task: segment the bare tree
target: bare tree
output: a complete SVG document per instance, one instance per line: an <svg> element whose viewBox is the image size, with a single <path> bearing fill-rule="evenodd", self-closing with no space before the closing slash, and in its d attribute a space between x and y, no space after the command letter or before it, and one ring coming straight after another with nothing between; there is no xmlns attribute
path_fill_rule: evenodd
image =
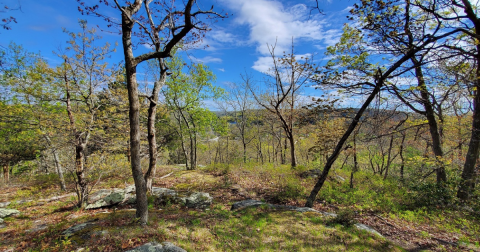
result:
<svg viewBox="0 0 480 252"><path fill-rule="evenodd" d="M228 90L228 94L225 98L224 104L219 104L227 114L231 108L232 110L232 120L236 129L237 129L242 144L243 150L243 162L246 163L247 159L247 147L256 136L251 131L252 122L254 119L253 103L254 101L248 88L251 84L252 78L250 75L246 74L242 76L243 82L239 84L235 84Z"/></svg>
<svg viewBox="0 0 480 252"><path fill-rule="evenodd" d="M275 45L268 47L273 62L273 66L268 75L266 82L267 86L273 90L267 90L263 93L259 94L250 86L251 91L257 103L278 118L289 142L290 146L291 165L294 169L297 164L295 153L295 135L294 130L296 119L297 110L300 108L298 99L300 90L305 84L309 83L316 71L315 64L312 63L312 58L305 57L297 58L294 53L294 47L292 43L291 53L285 55L281 58L275 57ZM244 79L247 84L250 80Z"/></svg>

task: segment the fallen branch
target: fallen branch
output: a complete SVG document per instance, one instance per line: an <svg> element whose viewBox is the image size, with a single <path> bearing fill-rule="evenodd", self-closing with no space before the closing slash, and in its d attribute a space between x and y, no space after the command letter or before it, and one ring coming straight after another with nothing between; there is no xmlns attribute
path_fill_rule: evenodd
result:
<svg viewBox="0 0 480 252"><path fill-rule="evenodd" d="M441 239L433 237L431 238L442 243L447 244L452 246L456 246L454 247L458 246L458 244L453 242L451 242Z"/></svg>
<svg viewBox="0 0 480 252"><path fill-rule="evenodd" d="M378 214L371 214L374 216L380 219L384 222L389 226L396 228L398 228L398 227L394 225L389 223L387 220L382 217L377 215Z"/></svg>
<svg viewBox="0 0 480 252"><path fill-rule="evenodd" d="M168 177L174 173L172 172L168 174L161 177L160 178L160 179L164 179L164 178Z"/></svg>

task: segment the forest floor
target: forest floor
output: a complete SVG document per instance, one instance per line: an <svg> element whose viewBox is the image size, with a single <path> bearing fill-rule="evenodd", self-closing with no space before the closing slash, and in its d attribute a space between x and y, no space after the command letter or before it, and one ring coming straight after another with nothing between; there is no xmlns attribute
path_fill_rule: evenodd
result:
<svg viewBox="0 0 480 252"><path fill-rule="evenodd" d="M32 179L18 178L1 187L0 202L12 201L8 208L18 209L21 214L5 218L4 227L0 228L0 251L124 251L151 241L169 241L188 251L480 251L480 225L477 217L467 214L463 211L445 208L433 209L404 209L396 207L396 192L390 193L387 186L361 187L368 180L368 176L357 175L355 182L360 186L353 192L347 193L349 180L341 180L350 174L338 169L328 181L313 208L319 211L337 213L340 217L332 219L316 213L303 213L260 208L231 211L231 205L235 202L247 199L255 199L277 204L303 206L308 191L316 181L312 178L304 179L287 168L256 166L232 168L227 166L219 168L208 167L193 171L186 171L177 166L161 166L157 172L157 178L172 173L167 177L155 180L154 186L173 189L177 191L207 192L214 197L214 202L210 208L203 210L190 209L176 204L149 205L149 222L147 226L140 226L135 219L134 205L129 205L91 210L82 210L75 207L76 200L72 185L67 192L60 192L53 176L36 176ZM133 183L129 171L125 169L106 176L95 186L94 191L103 188L122 188ZM66 239L60 234L67 228L85 222L93 223L84 234ZM381 233L383 237L360 230L348 224L352 220L369 226ZM40 200L65 195L50 201Z"/></svg>

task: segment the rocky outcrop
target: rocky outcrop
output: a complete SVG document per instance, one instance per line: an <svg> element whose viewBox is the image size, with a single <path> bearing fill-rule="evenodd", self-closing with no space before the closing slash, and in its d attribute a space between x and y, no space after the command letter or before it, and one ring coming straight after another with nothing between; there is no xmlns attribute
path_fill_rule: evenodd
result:
<svg viewBox="0 0 480 252"><path fill-rule="evenodd" d="M200 192L195 192L189 195L176 192L176 191L166 188L152 187L152 194L155 198L156 204L172 203L185 205L189 208L193 208L202 209L206 208L212 204L213 198L208 193ZM89 203L85 209L93 209L103 207L107 207L119 204L134 204L136 201L135 188L132 184L124 189L102 189L89 196Z"/></svg>
<svg viewBox="0 0 480 252"><path fill-rule="evenodd" d="M263 205L266 205L266 203L261 201L249 199L250 200L245 200L237 202L234 203L231 208L232 211L242 209L249 207L255 207Z"/></svg>
<svg viewBox="0 0 480 252"><path fill-rule="evenodd" d="M354 225L357 229L363 230L370 233L377 235L381 237L383 237L379 232L369 226L368 226L364 224L358 223Z"/></svg>
<svg viewBox="0 0 480 252"><path fill-rule="evenodd" d="M110 190L102 189L91 195L89 201L91 203L86 206L86 209L93 209L103 207L116 205L121 203L125 201L125 194L126 196L125 190L120 189L116 189Z"/></svg>
<svg viewBox="0 0 480 252"><path fill-rule="evenodd" d="M189 208L204 209L208 207L212 204L213 198L207 193L201 192L197 192L190 195L190 196L185 199L185 205Z"/></svg>
<svg viewBox="0 0 480 252"><path fill-rule="evenodd" d="M67 229L61 233L62 237L65 238L65 239L75 235L88 228L92 226L95 226L97 220L92 220L92 221L75 225Z"/></svg>
<svg viewBox="0 0 480 252"><path fill-rule="evenodd" d="M0 218L3 218L8 217L14 215L20 214L20 211L16 210L17 209L12 209L0 208Z"/></svg>
<svg viewBox="0 0 480 252"><path fill-rule="evenodd" d="M0 208L4 208L12 203L10 202L1 202L0 204Z"/></svg>
<svg viewBox="0 0 480 252"><path fill-rule="evenodd" d="M169 242L164 242L160 244L159 243L151 242L152 243L147 243L143 245L127 251L125 252L186 252L186 250L176 246L173 244Z"/></svg>

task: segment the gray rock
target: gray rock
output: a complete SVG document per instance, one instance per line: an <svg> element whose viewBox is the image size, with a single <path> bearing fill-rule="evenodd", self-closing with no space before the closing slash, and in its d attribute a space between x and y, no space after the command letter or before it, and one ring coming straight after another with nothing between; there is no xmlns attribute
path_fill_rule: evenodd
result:
<svg viewBox="0 0 480 252"><path fill-rule="evenodd" d="M311 208L305 207L295 207L292 210L303 213L308 212L313 212L329 217L337 217L337 214L328 212L324 212L316 210Z"/></svg>
<svg viewBox="0 0 480 252"><path fill-rule="evenodd" d="M126 194L133 193L135 193L136 190L135 185L129 185L131 186L127 186L124 190Z"/></svg>
<svg viewBox="0 0 480 252"><path fill-rule="evenodd" d="M197 192L190 195L181 194L172 189L156 187L152 187L152 191L151 194L156 198L155 201L158 204L169 202L171 203L180 204L184 205L190 208L197 208L202 209L206 208L212 204L213 198L207 193L201 192ZM136 202L135 187L132 185L124 189L125 196L124 197L123 204L133 204ZM94 208L99 208L95 204L95 207L91 207L87 206L87 209Z"/></svg>
<svg viewBox="0 0 480 252"><path fill-rule="evenodd" d="M1 202L0 204L0 208L4 208L12 203L10 202Z"/></svg>
<svg viewBox="0 0 480 252"><path fill-rule="evenodd" d="M313 169L306 171L300 174L300 177L305 178L315 178L319 177L322 173L322 170L318 169Z"/></svg>
<svg viewBox="0 0 480 252"><path fill-rule="evenodd" d="M169 242L164 242L160 244L159 244L155 242L150 242L152 243L147 243L143 245L127 251L125 252L186 252L186 250L176 246L173 244Z"/></svg>
<svg viewBox="0 0 480 252"><path fill-rule="evenodd" d="M74 235L79 232L91 226L92 226L96 225L95 220L93 221L79 224L71 227L62 232L61 235L66 238L67 238Z"/></svg>
<svg viewBox="0 0 480 252"><path fill-rule="evenodd" d="M123 204L135 204L136 202L136 195L131 193L127 193L126 195L125 193L125 198L123 202Z"/></svg>
<svg viewBox="0 0 480 252"><path fill-rule="evenodd" d="M158 197L162 197L167 196L173 197L177 196L177 192L173 190L166 188L152 187L152 194Z"/></svg>
<svg viewBox="0 0 480 252"><path fill-rule="evenodd" d="M4 218L10 216L15 215L20 213L21 212L15 209L12 209L0 208L0 218Z"/></svg>
<svg viewBox="0 0 480 252"><path fill-rule="evenodd" d="M97 195L96 194L94 199L101 198L95 201L90 200L92 203L86 206L86 209L93 209L97 208L110 206L115 205L121 203L125 200L125 191L120 189L112 189L114 190L109 190L109 194L104 190ZM103 196L104 197L99 198L99 195Z"/></svg>
<svg viewBox="0 0 480 252"><path fill-rule="evenodd" d="M106 189L101 189L89 195L88 203L89 202L91 204L97 201L102 199L107 196L112 192L112 190Z"/></svg>
<svg viewBox="0 0 480 252"><path fill-rule="evenodd" d="M186 198L185 205L189 208L205 209L205 208L209 207L212 203L213 199L208 193L200 192L195 192L188 197Z"/></svg>
<svg viewBox="0 0 480 252"><path fill-rule="evenodd" d="M346 179L338 175L335 175L335 179L341 182L344 182L345 180Z"/></svg>
<svg viewBox="0 0 480 252"><path fill-rule="evenodd" d="M27 233L37 232L43 230L47 229L48 227L48 225L46 224L41 224L39 225L34 227L34 228L27 230Z"/></svg>
<svg viewBox="0 0 480 252"><path fill-rule="evenodd" d="M356 223L358 224L355 224L355 227L361 230L364 230L370 233L377 235L381 237L383 237L379 232L372 228L366 225L360 223Z"/></svg>
<svg viewBox="0 0 480 252"><path fill-rule="evenodd" d="M333 218L337 217L337 214L328 212L320 212L319 210L319 213L328 217L333 217Z"/></svg>
<svg viewBox="0 0 480 252"><path fill-rule="evenodd" d="M245 200L237 202L236 202L232 205L231 210L237 210L249 207L264 205L267 204L261 201L249 199L250 200Z"/></svg>
<svg viewBox="0 0 480 252"><path fill-rule="evenodd" d="M1 217L0 219L0 224L3 224L4 222L4 221Z"/></svg>

